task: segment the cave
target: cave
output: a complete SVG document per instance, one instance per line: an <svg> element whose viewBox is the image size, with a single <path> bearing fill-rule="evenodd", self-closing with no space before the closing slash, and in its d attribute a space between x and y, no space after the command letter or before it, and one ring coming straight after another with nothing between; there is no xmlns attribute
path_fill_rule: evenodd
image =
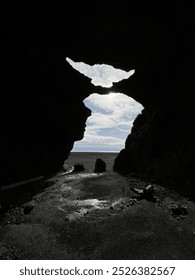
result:
<svg viewBox="0 0 195 280"><path fill-rule="evenodd" d="M109 94L111 89L92 84L89 78L74 70L66 61L67 57L75 61L83 61L90 65L105 64L128 71L135 68L135 73L129 78L113 84L111 91L115 93L120 92L132 98L145 107L135 120L131 131L127 137L124 147L115 158L113 166L114 178L122 178L117 182L123 182L127 178L134 183L139 179L149 183L160 184L167 191L172 191L188 200L193 218L195 193L194 182L195 177L194 168L195 164L194 131L194 19L195 3L146 3L141 6L134 1L121 1L120 3L111 1L99 1L93 5L82 1L68 2L61 4L16 4L3 4L1 20L1 93L0 126L1 130L0 145L0 211L1 221L0 235L3 231L1 227L8 226L10 231L15 231L13 218L9 226L6 218L21 209L30 213L40 208L33 209L34 205L22 204L31 201L34 195L47 190L56 174L62 170L76 141L83 139L86 122L91 113L86 107L83 101L95 92L101 95ZM85 245L91 248L80 249L78 258L129 259L150 259L154 254L147 247L148 254L141 256L141 249L136 250L141 244L138 239L132 254L128 255L126 243L117 239L117 235L130 230L127 216L116 222L118 232L112 234L116 240L98 255L93 252L106 237L90 227L89 242L85 238L87 224L81 224L77 232L71 222L66 229L66 241L63 235L63 218L57 214L62 223L52 230L57 235L57 227L60 233L58 237L59 244L64 244L74 252ZM42 253L28 251L21 241L16 232L14 232L15 246L22 249L22 255L7 247L7 253L1 256L18 259L42 259L47 258L67 259L71 256L60 251L50 254L46 248L50 246L45 243ZM194 257L191 245L172 226L168 226L167 241L171 247L171 230L184 246L179 245L175 258L182 259L181 250L185 247L184 255L187 260ZM48 232L40 226L31 231L21 219L18 223L23 225L29 235L37 233L38 239L43 241ZM106 211L114 211L116 204L108 206L104 199L100 204L96 199L93 206L101 210L104 204ZM158 230L154 239L149 239L151 246L157 248L164 238ZM173 254L167 252L167 246L162 247L164 254L160 255L154 248L156 258L174 259ZM99 183L98 199L106 196L101 176ZM42 215L52 212L49 205L42 205ZM178 211L182 212L181 217L186 215L185 208L178 203ZM160 214L162 227L167 224L164 214ZM22 192L27 193L26 198L21 197L20 181L22 183ZM145 205L148 213L152 215L152 206ZM96 176L90 183L97 189ZM83 182L83 189L90 194L88 187ZM138 216L140 225L145 216ZM177 211L171 206L173 217ZM139 226L147 233L148 228ZM33 244L37 249L41 243ZM61 204L61 214L65 211ZM117 187L113 192L118 195ZM98 225L102 225L102 221L98 220ZM72 259L78 255L72 253ZM108 181L105 185L110 189ZM121 203L120 210L125 207ZM135 230L140 230L138 224ZM18 228L21 234L23 230ZM156 217L152 216L156 222Z"/></svg>
<svg viewBox="0 0 195 280"><path fill-rule="evenodd" d="M92 93L96 91L100 94L108 93L107 89L93 86L88 78L79 74L68 66L64 58L69 57L76 61L84 61L91 65L98 63L106 63L122 69L137 69L131 78L114 84L112 91L124 93L142 104L145 109L141 117L136 121L132 132L126 142L125 152L132 158L131 162L132 168L142 172L152 170L153 174L163 173L164 180L171 180L179 182L190 181L194 178L193 165L194 154L193 135L193 115L194 109L191 101L193 89L193 10L188 6L177 5L176 12L170 4L168 10L164 4L159 11L159 5L149 6L141 9L134 3L129 13L124 9L126 0L123 5L100 3L96 11L88 11L89 5L78 2L76 8L69 4L58 7L44 6L30 8L27 4L23 6L5 8L2 19L5 23L2 29L2 47L1 65L3 74L1 78L1 126L2 130L1 145L1 186L40 175L49 176L59 170L70 151L75 140L82 138L80 130L83 125L78 121L85 122L87 116L82 101ZM63 14L68 10L75 13L76 22L70 26L71 18ZM111 8L113 14L123 16L123 20L117 19L111 21L108 15ZM149 140L144 142L145 151L141 149L141 142L144 138ZM115 168L120 170L119 156ZM101 23L97 19L101 13ZM145 135L140 133L145 127ZM186 20L180 21L180 15ZM167 21L163 21L165 14Z"/></svg>

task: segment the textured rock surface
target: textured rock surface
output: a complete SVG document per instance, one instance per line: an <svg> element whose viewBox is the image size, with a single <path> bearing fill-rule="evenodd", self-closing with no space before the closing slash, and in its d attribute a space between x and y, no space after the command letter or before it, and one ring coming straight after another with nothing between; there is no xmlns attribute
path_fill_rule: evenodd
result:
<svg viewBox="0 0 195 280"><path fill-rule="evenodd" d="M179 187L186 189L187 193L193 187L194 179L194 158L195 154L194 147L194 139L193 132L194 128L193 117L194 114L192 106L184 100L183 105L179 108L177 108L177 100L176 100L154 110L145 108L134 122L134 125L131 134L126 138L125 149L121 151L115 161L114 170L139 173L150 178L154 178L158 181L171 185L175 184Z"/></svg>
<svg viewBox="0 0 195 280"><path fill-rule="evenodd" d="M75 141L83 137L85 122L90 113L85 107L82 102L94 89L89 80L72 69L65 61L65 57L69 57L76 61L83 61L90 64L104 62L123 69L137 69L132 78L115 85L112 91L120 91L132 97L143 105L145 109L142 114L136 119L132 132L128 137L123 153L127 161L120 157L116 160L115 169L120 170L125 168L129 171L143 172L160 175L166 180L193 180L194 176L193 170L195 153L194 148L194 110L192 101L194 93L194 4L174 4L146 3L141 7L133 1L120 1L120 6L118 2L108 1L98 1L94 8L87 3L78 1L70 3L66 2L60 6L53 4L34 6L27 4L21 6L13 4L3 8L1 18L1 66L3 74L1 78L0 122L1 132L0 147L1 161L0 172L1 184L6 184L40 175L49 176L60 168L67 157ZM106 93L101 89L95 89L95 92Z"/></svg>

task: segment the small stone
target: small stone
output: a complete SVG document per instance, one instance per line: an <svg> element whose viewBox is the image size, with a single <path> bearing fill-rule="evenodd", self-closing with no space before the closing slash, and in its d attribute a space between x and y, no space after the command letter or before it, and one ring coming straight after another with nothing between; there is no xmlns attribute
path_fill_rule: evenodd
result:
<svg viewBox="0 0 195 280"><path fill-rule="evenodd" d="M148 185L145 189L146 192L154 193L154 186L152 185Z"/></svg>
<svg viewBox="0 0 195 280"><path fill-rule="evenodd" d="M133 206L135 202L133 201L131 201L130 204L130 206Z"/></svg>
<svg viewBox="0 0 195 280"><path fill-rule="evenodd" d="M182 217L188 213L187 210L188 209L184 206L174 205L173 204L171 210L173 215Z"/></svg>
<svg viewBox="0 0 195 280"><path fill-rule="evenodd" d="M133 188L135 187L130 187L130 191L131 190L137 194L139 195L143 195L144 192L143 189Z"/></svg>
<svg viewBox="0 0 195 280"><path fill-rule="evenodd" d="M74 167L73 172L80 172L85 170L85 168L83 164L75 164Z"/></svg>

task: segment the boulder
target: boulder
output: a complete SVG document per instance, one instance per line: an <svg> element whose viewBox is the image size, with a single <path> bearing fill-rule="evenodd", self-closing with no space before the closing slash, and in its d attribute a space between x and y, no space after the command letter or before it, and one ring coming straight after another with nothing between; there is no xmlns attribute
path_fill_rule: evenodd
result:
<svg viewBox="0 0 195 280"><path fill-rule="evenodd" d="M96 160L94 172L97 173L106 172L106 165L105 161L101 160L103 159L97 158Z"/></svg>
<svg viewBox="0 0 195 280"><path fill-rule="evenodd" d="M79 163L80 164L75 164L74 167L73 172L80 172L85 170L85 169L84 165Z"/></svg>

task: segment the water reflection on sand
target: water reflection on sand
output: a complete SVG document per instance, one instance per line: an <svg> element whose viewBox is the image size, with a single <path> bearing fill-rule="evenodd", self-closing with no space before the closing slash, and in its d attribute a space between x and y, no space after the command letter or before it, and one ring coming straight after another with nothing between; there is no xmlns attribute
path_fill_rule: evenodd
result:
<svg viewBox="0 0 195 280"><path fill-rule="evenodd" d="M60 194L54 204L55 204L56 208L64 213L67 220L72 221L79 219L84 216L95 210L109 209L116 206L116 205L121 203L125 198L117 198L116 200L96 198L90 198L90 194L86 194L82 189L82 181L86 179L102 177L109 175L106 173L75 173L69 168L68 172L63 172L59 174L56 178L57 179L56 183L56 187L60 188L59 194Z"/></svg>

